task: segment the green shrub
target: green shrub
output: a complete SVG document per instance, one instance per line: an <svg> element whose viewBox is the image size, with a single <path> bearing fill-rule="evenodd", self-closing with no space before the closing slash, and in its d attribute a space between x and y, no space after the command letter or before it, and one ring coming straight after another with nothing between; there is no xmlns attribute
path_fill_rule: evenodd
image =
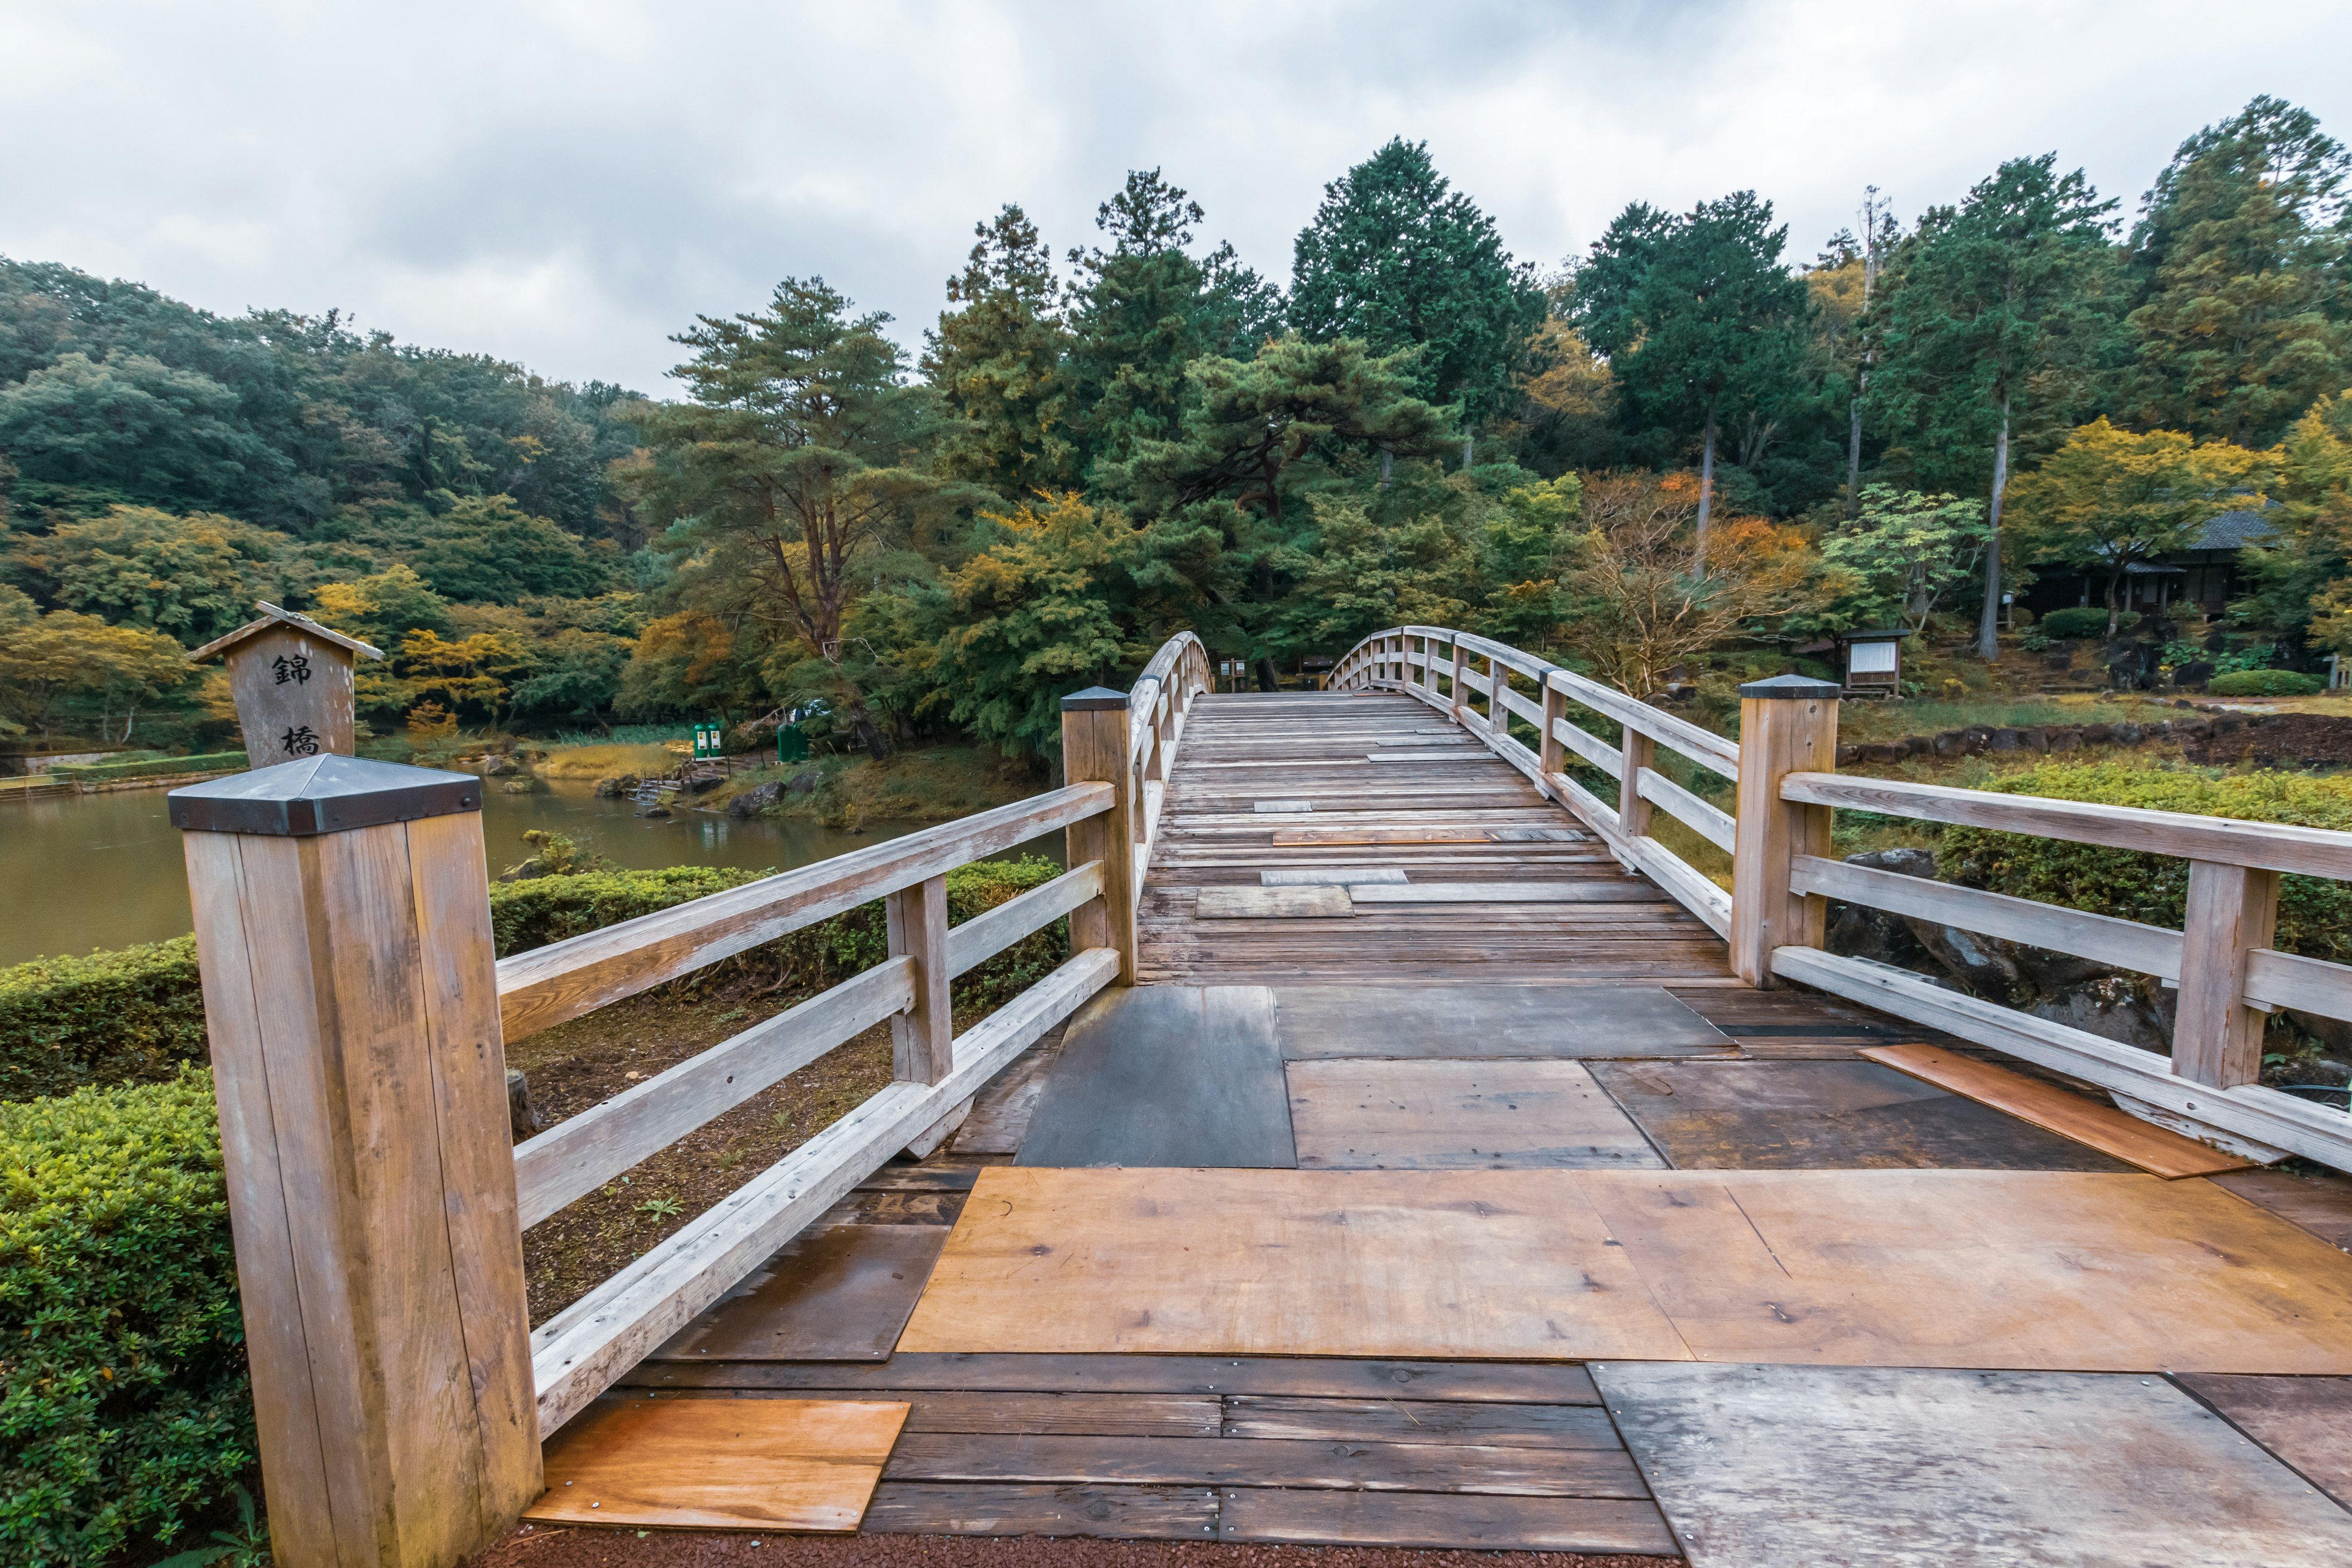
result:
<svg viewBox="0 0 2352 1568"><path fill-rule="evenodd" d="M2323 679L2315 675L2279 669L2244 669L2215 675L2206 687L2210 694L2226 696L2305 696L2319 694L2326 688Z"/></svg>
<svg viewBox="0 0 2352 1568"><path fill-rule="evenodd" d="M1940 837L1941 873L1951 880L2011 895L2179 930L2183 922L2189 862L2174 858L1965 827L1947 827ZM2352 777L2321 777L2284 773L2232 773L2218 770L2103 763L2080 765L2046 764L1986 786L1992 791L2266 822L2352 831ZM2339 963L2352 962L2352 885L2292 874L2282 879L2276 943L2280 949Z"/></svg>
<svg viewBox="0 0 2352 1568"><path fill-rule="evenodd" d="M499 957L506 957L756 880L767 873L723 868L686 866L652 870L601 870L540 877L490 887L490 905L494 943Z"/></svg>
<svg viewBox="0 0 2352 1568"><path fill-rule="evenodd" d="M21 1564L96 1566L151 1542L169 1546L189 1520L231 1492L257 1458L210 1074L191 1069L168 1083L103 1089L0 1108L0 1559Z"/></svg>
<svg viewBox="0 0 2352 1568"><path fill-rule="evenodd" d="M0 970L0 1100L18 1100L70 1091L87 1085L170 1080L184 1065L207 1060L194 938L185 937L79 957L48 958Z"/></svg>
<svg viewBox="0 0 2352 1568"><path fill-rule="evenodd" d="M2062 639L2104 637L2106 633L2109 614L2103 605L2067 606L2048 613L2040 619L2039 628L2046 637ZM2139 625L2143 617L2139 612L2126 610L2118 619L2118 629L2128 631Z"/></svg>
<svg viewBox="0 0 2352 1568"><path fill-rule="evenodd" d="M243 770L249 765L247 752L236 752L167 757L117 763L60 765L50 770L59 781L90 782L196 773Z"/></svg>

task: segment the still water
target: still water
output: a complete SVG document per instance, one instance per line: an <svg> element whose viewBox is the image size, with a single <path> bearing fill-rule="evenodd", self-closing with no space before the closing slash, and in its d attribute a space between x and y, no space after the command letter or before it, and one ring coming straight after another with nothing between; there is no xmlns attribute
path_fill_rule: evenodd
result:
<svg viewBox="0 0 2352 1568"><path fill-rule="evenodd" d="M182 935L192 928L179 833L167 823L166 792L158 788L0 805L0 967L47 955L77 953ZM522 834L532 827L559 831L620 867L643 869L688 864L786 870L914 831L920 824L877 822L853 835L799 821L742 820L683 808L668 820L636 818L628 800L597 799L586 782L525 795L486 791L483 812L487 855L492 873L528 858ZM1060 858L1060 835L1024 848Z"/></svg>

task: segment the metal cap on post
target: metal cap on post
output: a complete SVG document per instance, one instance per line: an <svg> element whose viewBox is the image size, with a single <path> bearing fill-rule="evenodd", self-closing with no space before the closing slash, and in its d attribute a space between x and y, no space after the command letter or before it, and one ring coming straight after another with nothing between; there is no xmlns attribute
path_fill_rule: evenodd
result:
<svg viewBox="0 0 2352 1568"><path fill-rule="evenodd" d="M1113 785L1114 796L1110 810L1066 829L1066 858L1072 868L1097 859L1103 863L1103 895L1078 907L1070 917L1073 952L1097 947L1115 948L1120 957L1119 984L1131 985L1136 982L1137 941L1135 910L1138 868L1134 864L1136 803L1129 749L1129 694L1094 686L1061 699L1064 783L1104 782Z"/></svg>
<svg viewBox="0 0 2352 1568"><path fill-rule="evenodd" d="M1789 773L1834 771L1840 688L1834 683L1790 674L1740 685L1741 711L1729 955L1733 973L1752 986L1771 985L1771 952L1780 945L1820 946L1823 934L1825 906L1822 900L1796 893L1790 885L1796 856L1826 856L1830 847L1829 810L1782 800L1781 781Z"/></svg>
<svg viewBox="0 0 2352 1568"><path fill-rule="evenodd" d="M170 819L183 829L274 1555L282 1563L373 1568L448 1568L499 1540L542 1483L478 778L325 753L171 792Z"/></svg>

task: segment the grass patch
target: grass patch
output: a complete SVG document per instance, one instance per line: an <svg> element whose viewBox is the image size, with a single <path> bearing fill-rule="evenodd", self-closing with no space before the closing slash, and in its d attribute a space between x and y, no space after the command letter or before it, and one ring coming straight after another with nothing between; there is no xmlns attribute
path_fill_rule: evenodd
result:
<svg viewBox="0 0 2352 1568"><path fill-rule="evenodd" d="M804 763L772 766L737 776L698 804L719 806L734 796L770 782L803 785L767 809L768 815L813 820L837 830L854 831L868 821L935 822L953 819L1026 798L1046 786L1048 780L1025 763L1007 760L992 749L973 746L938 746L898 752L887 759L828 757Z"/></svg>
<svg viewBox="0 0 2352 1568"><path fill-rule="evenodd" d="M535 763L534 771L543 777L558 779L595 779L624 774L654 775L673 773L683 758L656 743L608 742L586 745L562 747L551 751Z"/></svg>
<svg viewBox="0 0 2352 1568"><path fill-rule="evenodd" d="M2134 721L2145 723L2169 715L2165 704L2155 700L2051 698L1988 699L1961 700L1919 700L1843 702L1839 709L1839 739L1849 743L1888 741L1976 726L1998 729Z"/></svg>

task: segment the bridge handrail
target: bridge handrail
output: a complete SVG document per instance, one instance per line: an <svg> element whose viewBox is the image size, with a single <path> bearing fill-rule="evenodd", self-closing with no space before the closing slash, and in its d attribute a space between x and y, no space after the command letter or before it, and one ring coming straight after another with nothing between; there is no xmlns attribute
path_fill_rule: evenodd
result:
<svg viewBox="0 0 2352 1568"><path fill-rule="evenodd" d="M2352 1020L2352 966L2278 952L2272 946L2281 872L2352 880L2352 833L2060 800L1835 773L1837 687L1790 679L1744 688L1740 744L1510 646L1452 628L1404 625L1370 635L1334 667L1334 689L1404 691L1448 713L1582 821L1629 868L1644 872L1728 941L1734 971L1753 984L1796 980L2096 1083L2135 1113L2267 1158L2284 1151L2352 1170L2352 1108L2342 1111L2259 1085L2265 1015L2276 1007ZM2179 1002L2169 1058L1946 989L1905 970L1824 950L1825 909L1831 898L2140 973L2177 988ZM2174 931L1831 858L1831 812L1838 807L2175 857L2190 862L2185 931ZM1649 807L1663 808L1732 857L1729 893L1647 833ZM1660 745L1736 782L1738 811L1727 814L1651 765ZM1566 720L1570 701L1620 722L1626 740L1615 747ZM1569 752L1620 784L1614 807L1568 774ZM1537 752L1509 734L1514 716L1537 732ZM1534 700L1513 688L1514 676L1534 687Z"/></svg>

